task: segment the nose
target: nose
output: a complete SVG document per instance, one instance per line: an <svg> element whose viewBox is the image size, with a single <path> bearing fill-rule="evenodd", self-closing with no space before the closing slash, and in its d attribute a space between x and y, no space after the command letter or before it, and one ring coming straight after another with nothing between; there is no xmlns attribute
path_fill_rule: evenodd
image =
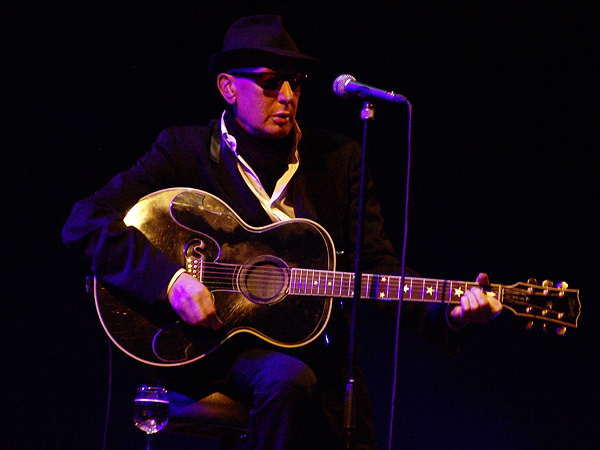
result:
<svg viewBox="0 0 600 450"><path fill-rule="evenodd" d="M294 97L294 91L292 90L290 85L288 81L284 81L280 89L279 90L279 100L283 103L288 103L292 101Z"/></svg>

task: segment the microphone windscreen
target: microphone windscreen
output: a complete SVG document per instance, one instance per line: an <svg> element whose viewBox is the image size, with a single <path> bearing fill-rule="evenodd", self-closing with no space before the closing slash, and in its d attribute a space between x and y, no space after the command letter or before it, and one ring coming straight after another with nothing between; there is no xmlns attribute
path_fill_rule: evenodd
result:
<svg viewBox="0 0 600 450"><path fill-rule="evenodd" d="M352 75L346 74L342 74L335 79L333 85L333 89L335 94L340 97L347 98L352 97L351 93L347 92L346 88L346 84L350 81L357 81Z"/></svg>

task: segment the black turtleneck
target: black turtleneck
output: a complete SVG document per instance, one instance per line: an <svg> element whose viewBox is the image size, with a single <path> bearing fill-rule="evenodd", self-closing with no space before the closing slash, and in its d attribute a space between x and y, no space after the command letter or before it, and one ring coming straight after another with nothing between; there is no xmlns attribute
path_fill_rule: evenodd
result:
<svg viewBox="0 0 600 450"><path fill-rule="evenodd" d="M269 139L256 137L245 131L241 125L235 119L231 111L227 110L225 114L225 122L228 132L237 140L237 152L249 165L256 173L268 194L272 195L277 182L287 169L289 156L293 147L294 141L294 133L290 132L284 139Z"/></svg>

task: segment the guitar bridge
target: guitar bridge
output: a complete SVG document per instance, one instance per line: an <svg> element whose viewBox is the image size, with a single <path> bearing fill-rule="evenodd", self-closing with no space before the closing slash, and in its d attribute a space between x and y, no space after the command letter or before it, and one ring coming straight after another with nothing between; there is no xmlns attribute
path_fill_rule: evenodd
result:
<svg viewBox="0 0 600 450"><path fill-rule="evenodd" d="M203 251L205 250L206 244L200 239L193 239L186 244L184 251L187 272L202 282L203 278L205 256Z"/></svg>

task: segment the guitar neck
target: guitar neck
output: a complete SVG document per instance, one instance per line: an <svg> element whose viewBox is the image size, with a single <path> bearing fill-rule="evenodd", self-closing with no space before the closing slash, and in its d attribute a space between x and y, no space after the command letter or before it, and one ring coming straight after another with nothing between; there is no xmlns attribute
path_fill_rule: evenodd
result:
<svg viewBox="0 0 600 450"><path fill-rule="evenodd" d="M473 286L479 286L476 282L455 281L412 277L405 277L404 285L400 276L363 274L361 280L361 293L360 298L388 301L408 301L442 303L459 303L462 295ZM354 296L355 275L353 273L293 268L291 272L290 285L290 295L321 296L339 298L350 298ZM490 291L502 302L503 290L503 285L490 285Z"/></svg>

